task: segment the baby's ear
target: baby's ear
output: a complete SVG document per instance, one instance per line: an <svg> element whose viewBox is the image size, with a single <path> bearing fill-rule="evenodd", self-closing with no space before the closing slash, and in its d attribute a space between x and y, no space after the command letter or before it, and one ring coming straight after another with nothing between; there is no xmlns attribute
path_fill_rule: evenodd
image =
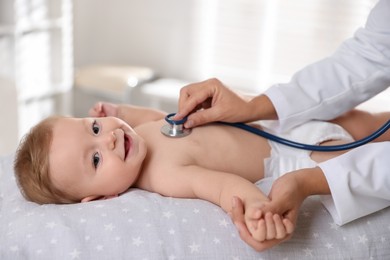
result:
<svg viewBox="0 0 390 260"><path fill-rule="evenodd" d="M117 195L112 195L108 196L105 196L100 199L111 199L119 196Z"/></svg>
<svg viewBox="0 0 390 260"><path fill-rule="evenodd" d="M81 200L82 203L91 201L103 198L102 196L93 195L91 196L86 197Z"/></svg>
<svg viewBox="0 0 390 260"><path fill-rule="evenodd" d="M102 196L93 195L91 196L86 197L80 201L83 203L83 202L87 202L95 200L102 200L114 198L119 196L118 195Z"/></svg>

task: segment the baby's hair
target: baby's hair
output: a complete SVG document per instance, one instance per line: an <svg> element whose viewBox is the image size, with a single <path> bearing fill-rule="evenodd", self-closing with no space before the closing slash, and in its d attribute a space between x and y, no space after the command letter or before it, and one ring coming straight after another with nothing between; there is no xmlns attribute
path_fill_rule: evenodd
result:
<svg viewBox="0 0 390 260"><path fill-rule="evenodd" d="M78 202L75 198L71 197L54 186L49 174L50 168L49 160L51 143L52 143L53 133L53 128L55 124L60 117L50 117L35 125L30 131L21 141L17 150L14 163L14 169L17 181L22 194L27 200L42 204L57 203L55 204L73 203Z"/></svg>

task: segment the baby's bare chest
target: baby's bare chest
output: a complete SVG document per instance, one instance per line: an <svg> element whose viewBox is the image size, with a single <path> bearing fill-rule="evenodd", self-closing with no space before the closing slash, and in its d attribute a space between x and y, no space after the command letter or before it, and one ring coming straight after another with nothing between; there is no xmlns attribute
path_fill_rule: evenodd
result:
<svg viewBox="0 0 390 260"><path fill-rule="evenodd" d="M148 145L148 159L147 163L149 169L171 169L180 166L194 165L214 170L233 172L239 174L243 171L251 170L256 171L262 170L263 165L262 163L264 158L269 156L269 147L267 142L262 138L233 127L215 124L193 129L191 134L185 137L179 138L170 138L163 135L157 129L144 136Z"/></svg>

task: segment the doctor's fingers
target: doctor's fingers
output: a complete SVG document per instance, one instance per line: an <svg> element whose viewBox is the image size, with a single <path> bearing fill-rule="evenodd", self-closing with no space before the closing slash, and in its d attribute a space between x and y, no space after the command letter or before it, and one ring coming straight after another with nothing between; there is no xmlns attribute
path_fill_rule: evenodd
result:
<svg viewBox="0 0 390 260"><path fill-rule="evenodd" d="M181 89L178 104L178 112L175 117L175 120L179 120L191 113L201 108L207 108L211 106L211 100L215 93L213 86L206 81L202 81L204 82L194 83L186 86Z"/></svg>

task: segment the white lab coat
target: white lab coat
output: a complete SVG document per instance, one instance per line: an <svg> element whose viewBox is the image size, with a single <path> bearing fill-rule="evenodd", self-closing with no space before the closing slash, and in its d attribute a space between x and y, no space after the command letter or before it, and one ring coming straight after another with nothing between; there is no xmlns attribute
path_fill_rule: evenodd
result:
<svg viewBox="0 0 390 260"><path fill-rule="evenodd" d="M290 83L274 85L264 93L270 98L276 109L279 119L278 124L279 130L285 130L312 119L326 120L331 119L351 109L357 105L381 92L390 86L390 0L380 0L371 12L364 28L358 29L353 38L346 40L332 56L308 66L294 75ZM390 205L390 142L383 142L369 145L353 150L341 156L320 164L319 165L325 174L331 190L332 197L328 196L323 196L323 202L331 214L335 222L340 225L379 210Z"/></svg>

